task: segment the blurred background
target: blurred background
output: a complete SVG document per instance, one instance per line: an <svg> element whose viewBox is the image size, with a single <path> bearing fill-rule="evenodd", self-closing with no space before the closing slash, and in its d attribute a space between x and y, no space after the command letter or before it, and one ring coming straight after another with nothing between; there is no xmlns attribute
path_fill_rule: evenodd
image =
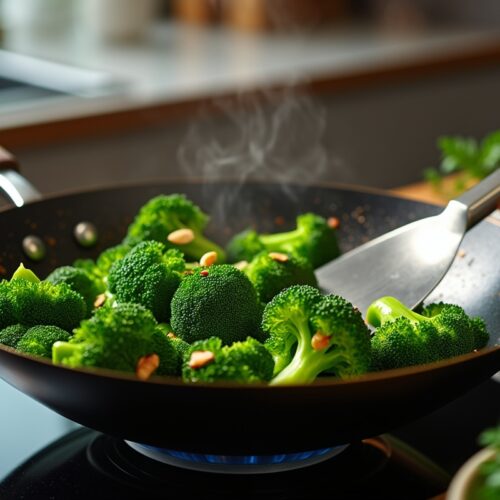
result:
<svg viewBox="0 0 500 500"><path fill-rule="evenodd" d="M288 180L328 181L392 188L422 181L425 168L439 165L441 154L435 143L443 134L479 138L498 128L500 112L500 3L495 0L174 0L0 0L0 143L17 154L26 176L45 194L132 181L188 176L258 178Z"/></svg>

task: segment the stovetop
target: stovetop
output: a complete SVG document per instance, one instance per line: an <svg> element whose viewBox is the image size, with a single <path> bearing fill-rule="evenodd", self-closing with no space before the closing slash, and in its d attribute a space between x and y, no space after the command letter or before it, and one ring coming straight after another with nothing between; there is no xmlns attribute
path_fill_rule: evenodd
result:
<svg viewBox="0 0 500 500"><path fill-rule="evenodd" d="M104 498L108 499L151 498L187 499L191 498L320 499L325 498L402 499L422 499L436 496L445 490L451 476L465 460L477 450L476 438L483 428L496 424L500 416L500 385L491 379L465 396L428 416L383 436L352 444L341 454L316 465L295 471L256 475L229 475L195 472L159 463L138 453L123 441L73 424L0 382L0 498L4 500Z"/></svg>

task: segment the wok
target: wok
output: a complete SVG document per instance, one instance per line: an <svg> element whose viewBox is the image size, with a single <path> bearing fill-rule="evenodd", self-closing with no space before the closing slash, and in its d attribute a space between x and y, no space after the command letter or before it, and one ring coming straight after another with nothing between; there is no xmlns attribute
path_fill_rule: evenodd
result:
<svg viewBox="0 0 500 500"><path fill-rule="evenodd" d="M434 364L371 374L347 382L325 377L308 386L269 387L262 385L186 385L174 378L154 378L144 383L130 375L102 370L72 370L20 354L0 345L0 377L13 386L67 418L108 434L136 442L191 452L237 455L295 452L339 445L385 432L435 410L465 393L500 369L500 347L494 347L500 330L500 309L498 305L500 229L491 218L476 225L467 235L462 246L466 256L459 257L429 300L451 301L463 305L470 314L483 316L487 321L492 338L490 347L478 352ZM120 241L128 224L140 206L150 198L161 193L184 193L213 216L207 234L224 244L232 233L254 224L261 231L282 230L292 226L296 215L307 210L340 218L339 240L344 251L387 231L416 219L438 213L439 207L399 198L370 190L327 185L306 186L253 183L242 185L232 181L212 183L177 181L162 181L154 184L125 186L49 198L0 212L1 244L1 270L9 277L21 260L27 262L20 243L27 234L39 235L47 244L48 252L44 261L27 263L42 277L56 266L70 263L77 257L94 257L105 248ZM73 226L82 221L92 221L97 227L100 235L96 246L90 249L80 248L73 236Z"/></svg>

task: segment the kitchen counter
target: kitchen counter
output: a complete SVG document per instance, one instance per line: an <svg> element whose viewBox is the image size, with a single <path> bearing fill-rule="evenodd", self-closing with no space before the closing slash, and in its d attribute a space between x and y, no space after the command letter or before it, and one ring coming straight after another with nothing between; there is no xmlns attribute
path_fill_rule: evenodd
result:
<svg viewBox="0 0 500 500"><path fill-rule="evenodd" d="M79 135L140 126L184 114L191 109L189 105L213 97L261 87L292 85L308 85L317 90L339 91L390 80L445 72L455 68L475 67L500 61L500 33L490 31L428 30L411 34L390 34L365 28L334 28L326 32L251 35L217 28L202 29L171 23L162 23L155 26L143 41L125 44L104 44L90 38L81 29L42 36L21 32L11 33L4 42L5 50L69 65L107 72L123 84L113 93L99 97L87 98L68 96L41 99L34 104L18 103L0 107L0 129L4 144L18 148L27 142L24 134L30 136L30 144L44 143L69 134ZM65 124L61 128L53 127L53 132L32 133L51 123ZM141 110L149 110L147 117L129 114ZM88 120L99 116L107 118L97 124Z"/></svg>

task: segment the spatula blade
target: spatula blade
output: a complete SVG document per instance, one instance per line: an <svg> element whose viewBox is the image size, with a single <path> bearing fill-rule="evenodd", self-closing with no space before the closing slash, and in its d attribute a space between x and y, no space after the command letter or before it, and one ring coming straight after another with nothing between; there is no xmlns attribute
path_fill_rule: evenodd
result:
<svg viewBox="0 0 500 500"><path fill-rule="evenodd" d="M316 273L320 287L324 292L338 294L351 301L364 314L371 303L377 298L388 295L394 296L410 307L415 307L428 295L444 276L454 259L467 227L467 208L462 204L453 200L440 215L427 218L414 222L388 233L359 247L318 269Z"/></svg>

